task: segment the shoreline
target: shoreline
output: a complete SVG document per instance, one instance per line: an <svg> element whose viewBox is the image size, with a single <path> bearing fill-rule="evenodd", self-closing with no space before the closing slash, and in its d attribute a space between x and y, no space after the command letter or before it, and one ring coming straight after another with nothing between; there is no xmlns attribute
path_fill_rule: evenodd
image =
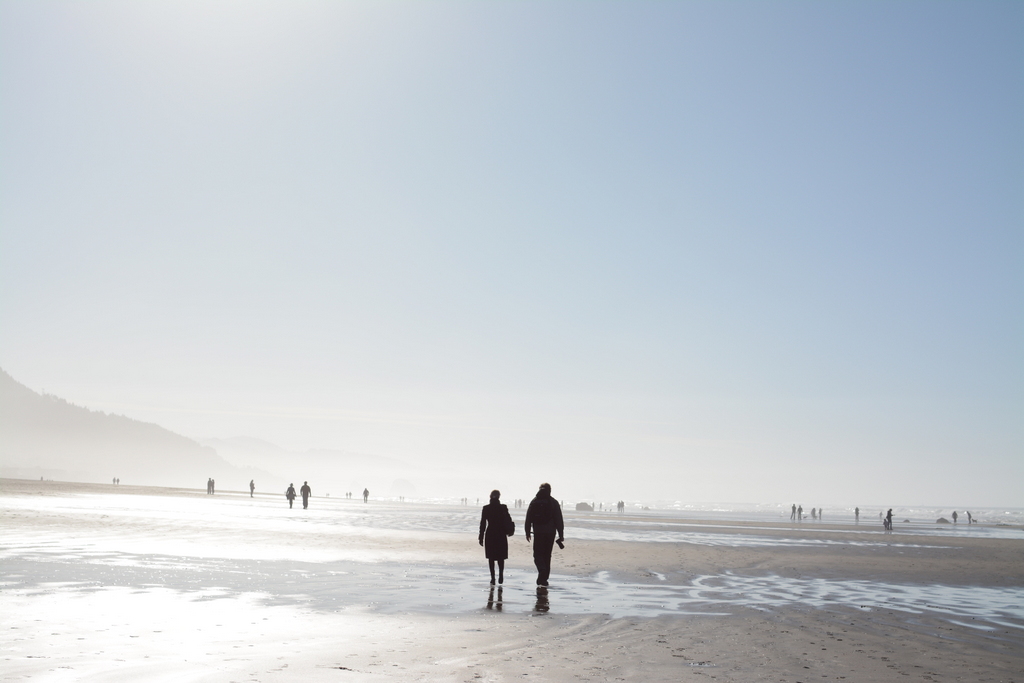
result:
<svg viewBox="0 0 1024 683"><path fill-rule="evenodd" d="M1001 510L1014 515L1012 520L981 520L977 512L975 524L968 524L963 513L959 524L937 522L938 517L949 517L951 506L917 505L863 505L860 522L854 520L853 506L832 506L849 514L842 516L830 511L828 522L812 520L806 510L802 521L790 521L788 505L768 503L707 503L682 505L676 502L669 506L640 508L641 503L630 503L624 514L610 510L576 511L571 504L563 500L563 514L578 514L583 518L603 519L642 518L655 523L666 520L683 520L693 523L750 523L757 522L792 525L796 527L841 529L850 527L872 529L882 526L876 512L893 507L895 526L899 527L912 509L917 516L908 523L918 529L952 530L978 528L1010 528L1020 530L1024 535L1024 507L991 508L978 506L979 511ZM49 479L40 480L0 477L0 491L6 486L13 490L37 484L58 488L72 487L97 493L134 493L156 495L208 495L205 489L161 486L68 481ZM395 496L379 497L370 497L375 504L475 509L486 503L464 505L451 498L409 498L402 500ZM318 495L313 498L329 501L361 502L358 497ZM215 495L249 496L248 489L218 489ZM271 493L257 489L256 496L274 498L283 496L283 491ZM520 513L525 514L525 508L519 508ZM510 506L514 514L517 509Z"/></svg>

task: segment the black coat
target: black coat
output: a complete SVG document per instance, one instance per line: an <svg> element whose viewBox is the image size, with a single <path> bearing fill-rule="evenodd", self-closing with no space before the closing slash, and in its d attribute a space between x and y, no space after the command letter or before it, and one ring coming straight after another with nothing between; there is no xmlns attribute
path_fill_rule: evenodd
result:
<svg viewBox="0 0 1024 683"><path fill-rule="evenodd" d="M485 558L495 560L504 560L508 558L508 545L506 529L506 522L510 517L507 506L499 503L490 503L482 508L482 513L480 525L480 536L484 538Z"/></svg>
<svg viewBox="0 0 1024 683"><path fill-rule="evenodd" d="M564 524L560 503L547 493L540 491L530 503L527 512L524 527L525 533L546 534L556 534L560 538L564 538Z"/></svg>

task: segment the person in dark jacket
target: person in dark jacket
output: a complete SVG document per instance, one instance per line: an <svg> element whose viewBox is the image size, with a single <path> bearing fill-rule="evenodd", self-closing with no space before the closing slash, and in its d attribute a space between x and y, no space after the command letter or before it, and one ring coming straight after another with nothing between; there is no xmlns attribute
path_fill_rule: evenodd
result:
<svg viewBox="0 0 1024 683"><path fill-rule="evenodd" d="M527 541L531 541L531 531L535 538L533 542L534 561L538 571L537 586L547 586L550 573L551 554L557 536L558 545L562 547L564 539L564 526L561 506L558 501L551 496L551 485L543 482L528 508L525 523L525 533Z"/></svg>
<svg viewBox="0 0 1024 683"><path fill-rule="evenodd" d="M289 485L289 486L285 494L289 504L289 508L292 508L294 501L296 497L296 492L293 483Z"/></svg>
<svg viewBox="0 0 1024 683"><path fill-rule="evenodd" d="M500 491L494 489L490 495L490 501L488 505L483 506L479 534L479 544L485 548L485 555L488 560L492 586L495 582L495 563L498 567L498 575L497 584L503 584L503 577L504 563L508 556L508 543L507 539L511 518L506 505L500 503Z"/></svg>
<svg viewBox="0 0 1024 683"><path fill-rule="evenodd" d="M302 497L303 505L303 509L308 509L308 502L311 495L311 489L308 485L308 481L304 481L303 485L300 489L300 493Z"/></svg>

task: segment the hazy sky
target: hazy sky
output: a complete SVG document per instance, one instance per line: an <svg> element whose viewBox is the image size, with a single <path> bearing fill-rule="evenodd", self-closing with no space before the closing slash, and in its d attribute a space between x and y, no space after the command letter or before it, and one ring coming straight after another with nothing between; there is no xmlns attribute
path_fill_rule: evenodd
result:
<svg viewBox="0 0 1024 683"><path fill-rule="evenodd" d="M642 3L4 2L0 6L0 365L20 381L90 407L126 414L196 437L256 436L290 448L334 448L459 467L501 481L550 481L565 495L701 500L1024 506L1024 4L1017 2Z"/></svg>

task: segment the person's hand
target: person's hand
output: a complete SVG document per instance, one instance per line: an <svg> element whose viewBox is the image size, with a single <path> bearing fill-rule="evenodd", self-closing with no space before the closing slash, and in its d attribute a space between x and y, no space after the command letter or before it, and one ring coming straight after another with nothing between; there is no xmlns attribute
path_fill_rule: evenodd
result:
<svg viewBox="0 0 1024 683"><path fill-rule="evenodd" d="M528 532L525 534L527 542L530 542L531 540L531 534Z"/></svg>
<svg viewBox="0 0 1024 683"><path fill-rule="evenodd" d="M481 535L479 538L479 545L482 546L484 545L484 537Z"/></svg>

